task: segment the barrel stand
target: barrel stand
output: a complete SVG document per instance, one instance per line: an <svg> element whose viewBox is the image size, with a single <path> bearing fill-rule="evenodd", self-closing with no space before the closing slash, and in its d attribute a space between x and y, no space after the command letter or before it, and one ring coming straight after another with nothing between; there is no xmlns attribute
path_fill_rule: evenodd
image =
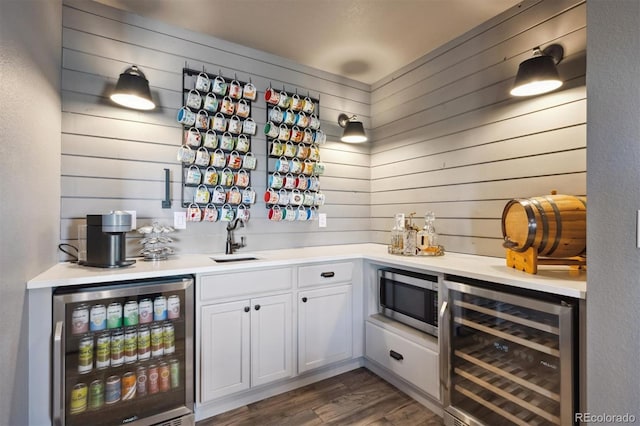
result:
<svg viewBox="0 0 640 426"><path fill-rule="evenodd" d="M569 265L571 269L580 270L586 270L586 258L582 257L556 258L539 258L537 248L531 247L522 252L517 252L510 249L506 249L506 260L507 266L519 270L532 274L537 274L538 265Z"/></svg>

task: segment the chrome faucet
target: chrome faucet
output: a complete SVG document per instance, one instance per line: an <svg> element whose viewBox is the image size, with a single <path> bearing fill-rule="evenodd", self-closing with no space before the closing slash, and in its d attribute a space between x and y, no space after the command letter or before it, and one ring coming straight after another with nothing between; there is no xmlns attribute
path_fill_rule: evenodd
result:
<svg viewBox="0 0 640 426"><path fill-rule="evenodd" d="M233 231L237 228L238 224L242 227L244 227L244 221L236 218L236 219L228 223L226 227L227 232L226 247L225 254L233 254L234 250L241 249L239 248L245 247L245 239L243 235L240 243L235 243L233 236Z"/></svg>

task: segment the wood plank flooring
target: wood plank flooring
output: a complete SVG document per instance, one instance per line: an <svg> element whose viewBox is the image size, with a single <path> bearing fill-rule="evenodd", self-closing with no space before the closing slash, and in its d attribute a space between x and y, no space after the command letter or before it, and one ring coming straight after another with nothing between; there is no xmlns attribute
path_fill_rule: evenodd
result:
<svg viewBox="0 0 640 426"><path fill-rule="evenodd" d="M388 383L364 368L360 368L349 372L239 408L199 422L196 426L255 425L291 426L336 425L415 426L440 426L444 424L441 418Z"/></svg>

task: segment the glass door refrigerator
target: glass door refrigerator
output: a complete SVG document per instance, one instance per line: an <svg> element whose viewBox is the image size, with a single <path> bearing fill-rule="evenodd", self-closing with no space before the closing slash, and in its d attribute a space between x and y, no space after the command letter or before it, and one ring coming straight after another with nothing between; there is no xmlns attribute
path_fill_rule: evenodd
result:
<svg viewBox="0 0 640 426"><path fill-rule="evenodd" d="M53 417L55 425L143 425L160 424L176 426L194 424L193 353L194 287L193 276L181 276L157 279L132 281L80 287L67 287L56 290L53 299L54 330L53 359Z"/></svg>

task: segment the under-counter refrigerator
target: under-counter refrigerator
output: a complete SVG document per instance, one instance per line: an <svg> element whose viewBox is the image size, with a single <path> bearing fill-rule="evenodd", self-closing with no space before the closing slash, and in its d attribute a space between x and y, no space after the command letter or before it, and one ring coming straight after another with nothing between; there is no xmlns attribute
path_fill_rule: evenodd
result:
<svg viewBox="0 0 640 426"><path fill-rule="evenodd" d="M194 280L190 275L149 280L141 280L80 287L58 288L53 297L54 334L53 355L53 417L55 425L147 425L156 424L177 426L194 424L193 407L194 396L193 379Z"/></svg>

